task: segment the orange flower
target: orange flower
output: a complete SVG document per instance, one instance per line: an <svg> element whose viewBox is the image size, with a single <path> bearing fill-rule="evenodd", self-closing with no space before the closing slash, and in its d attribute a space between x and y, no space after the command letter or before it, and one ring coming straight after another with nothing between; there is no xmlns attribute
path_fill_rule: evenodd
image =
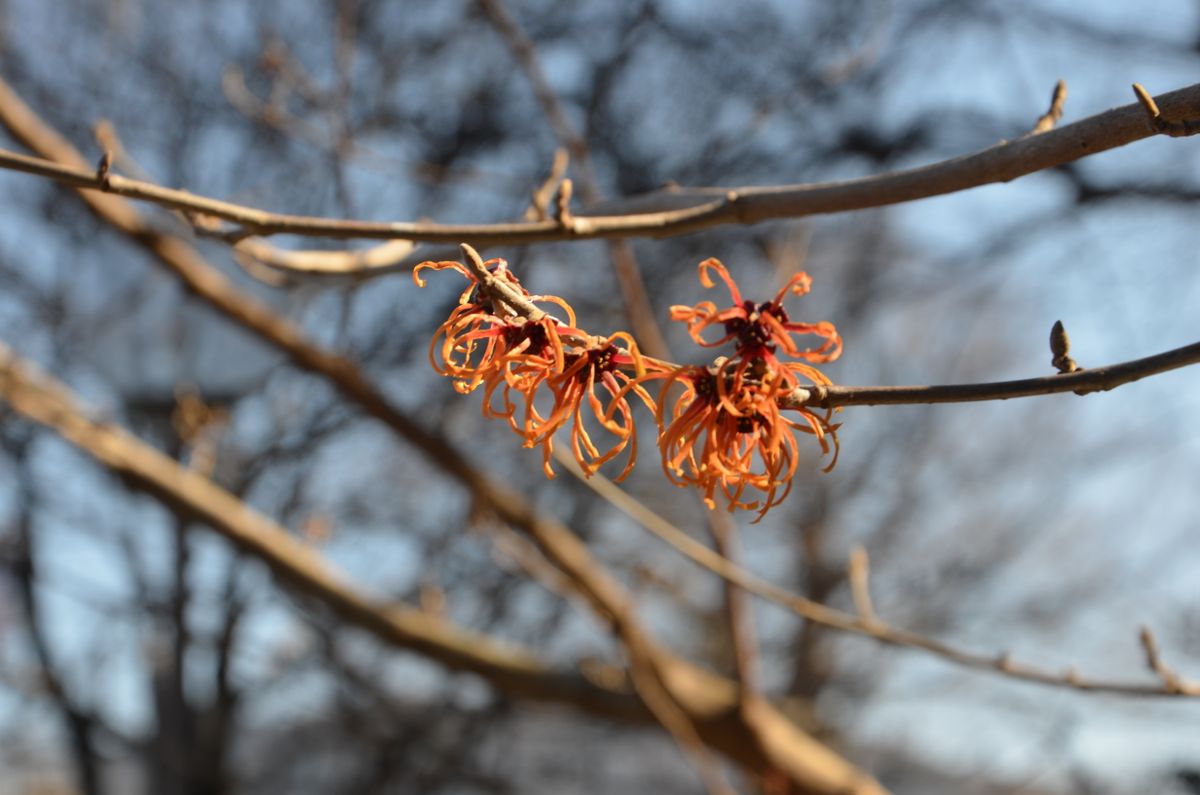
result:
<svg viewBox="0 0 1200 795"><path fill-rule="evenodd" d="M436 372L454 379L455 390L465 395L484 384L483 414L505 419L520 433L512 392L525 398L527 419L532 411L532 396L548 376L564 368L563 334L574 332L575 315L570 306L553 296L531 296L508 270L504 259L492 259L484 263L496 276L504 279L531 301L551 302L565 310L568 318L567 326L547 314L533 321L513 314L505 307L498 313L490 299L481 294L472 274L463 264L454 261L424 262L413 268L414 281L424 286L419 274L422 269L454 269L472 281L460 296L458 305L434 334L429 351L429 359ZM502 386L502 410L493 407L493 394Z"/></svg>
<svg viewBox="0 0 1200 795"><path fill-rule="evenodd" d="M626 478L634 463L637 445L633 415L627 397L631 391L653 410L653 400L635 380L647 370L633 338L623 331L606 338L595 338L576 328L574 310L559 297L529 295L507 270L504 260L488 260L484 266L496 265L493 273L507 280L532 302L550 302L565 310L566 324L544 313L535 320L513 314L499 314L490 298L481 297L474 283L461 294L459 304L435 334L428 354L435 371L454 379L455 390L465 394L484 384L483 413L487 416L506 419L527 447L543 446L543 467L547 477L555 477L550 462L555 434L570 423L572 452L587 476L630 447L629 461L615 480ZM604 452L595 443L586 425L594 423L617 438ZM422 263L418 268L453 269L475 279L463 264L455 262ZM545 417L535 404L543 386L554 399ZM596 394L597 386L607 393L607 399ZM499 390L501 407L492 405ZM583 414L585 401L591 416Z"/></svg>
<svg viewBox="0 0 1200 795"><path fill-rule="evenodd" d="M715 271L729 289L734 305L719 311L712 301L703 301L692 307L677 305L671 307L671 319L688 323L688 330L694 341L705 347L714 347L730 341L735 341L738 354L750 358L774 353L776 346L791 357L818 363L832 361L841 354L842 342L834 326L826 321L813 324L792 322L782 303L788 292L800 297L811 289L811 278L804 272L795 273L772 300L757 304L744 298L721 261L711 258L699 263L699 275L702 285L711 289L715 285L708 271ZM801 349L793 338L794 334L811 334L825 339L817 348ZM705 329L716 324L722 325L723 336L712 342L706 341L702 335Z"/></svg>
<svg viewBox="0 0 1200 795"><path fill-rule="evenodd" d="M671 318L687 323L692 339L706 348L733 341L736 355L719 359L710 367L685 367L668 374L656 407L664 471L676 485L700 487L710 508L719 487L731 509L758 509L757 521L787 497L798 465L799 449L795 431L812 434L827 454L833 441L834 456L826 472L837 462L836 426L830 422L832 411L820 416L804 406L783 413L778 402L804 385L832 383L821 371L804 362L780 362L775 351L810 362L830 361L840 354L842 341L831 323L804 324L791 321L782 303L788 292L801 296L809 290L810 278L802 273L793 276L773 300L759 304L745 300L724 266L713 258L699 264L701 284L714 287L709 271L715 271L728 287L735 305L721 310L708 300L691 307L673 306ZM801 349L794 338L795 334L812 334L824 339L816 348ZM704 330L719 323L724 335L713 341L704 340ZM684 390L667 408L669 390L677 382Z"/></svg>
<svg viewBox="0 0 1200 795"><path fill-rule="evenodd" d="M631 392L653 411L654 403L636 378L646 373L645 363L632 337L626 332L618 332L607 338L590 338L578 350L567 354L565 370L547 378L547 385L554 398L553 408L547 417L526 425L526 446L543 445L544 470L549 478L554 476L549 462L553 451L553 435L571 422L570 436L573 454L586 476L594 474L600 466L618 456L627 446L631 449L625 468L613 479L619 482L627 476L635 463L637 452L636 430L632 410L627 398ZM586 426L590 420L617 439L603 453L595 444ZM595 393L598 386L607 394L607 400ZM586 401L591 417L585 417L583 408ZM624 340L625 348L618 347L616 340Z"/></svg>
<svg viewBox="0 0 1200 795"><path fill-rule="evenodd" d="M790 379L779 371L768 371L748 379L746 369L732 366L732 361L723 361L711 367L683 367L668 375L657 403L657 415L664 428L659 440L664 471L676 485L700 487L710 508L715 508L714 494L719 486L731 509L758 509L757 521L787 497L798 465L799 450L795 430L814 435L826 454L833 440L836 464L836 426L806 408L795 409L796 418L780 411L778 399L790 390L779 387ZM669 388L677 382L685 389L667 408ZM747 490L762 493L760 500L747 495Z"/></svg>

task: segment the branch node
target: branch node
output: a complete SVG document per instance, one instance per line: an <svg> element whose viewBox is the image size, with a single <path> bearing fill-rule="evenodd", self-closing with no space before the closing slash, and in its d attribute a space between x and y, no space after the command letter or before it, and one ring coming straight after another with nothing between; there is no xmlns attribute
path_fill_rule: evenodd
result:
<svg viewBox="0 0 1200 795"><path fill-rule="evenodd" d="M1015 669L1011 652L1007 651L1002 651L997 657L994 665L997 670L1007 673L1011 673Z"/></svg>
<svg viewBox="0 0 1200 795"><path fill-rule="evenodd" d="M98 163L95 176L101 190L105 192L111 192L110 173L114 160L114 154L112 149L106 148Z"/></svg>
<svg viewBox="0 0 1200 795"><path fill-rule="evenodd" d="M569 206L573 191L573 184L571 179L567 178L560 182L555 198L555 219L562 228L568 231L574 231L575 220Z"/></svg>
<svg viewBox="0 0 1200 795"><path fill-rule="evenodd" d="M1166 665L1162 658L1156 638L1148 626L1141 626L1139 633L1139 640L1144 652L1147 666L1161 681L1165 691L1175 694L1183 693L1187 690L1179 676Z"/></svg>
<svg viewBox="0 0 1200 795"><path fill-rule="evenodd" d="M745 221L742 217L742 206L739 205L740 199L740 193L736 190L730 190L725 193L724 200L726 206L732 208L734 216L740 221Z"/></svg>
<svg viewBox="0 0 1200 795"><path fill-rule="evenodd" d="M1136 97L1146 113L1148 123L1155 132L1173 137L1185 137L1200 133L1200 119L1187 119L1176 121L1168 121L1163 118L1155 100L1142 85L1135 83L1131 85Z"/></svg>
<svg viewBox="0 0 1200 795"><path fill-rule="evenodd" d="M497 305L506 307L513 315L522 317L529 321L536 322L547 315L528 298L512 286L512 284L496 277L487 267L477 250L469 244L463 242L459 247L464 256L465 263L482 291Z"/></svg>
<svg viewBox="0 0 1200 795"><path fill-rule="evenodd" d="M1067 97L1067 85L1065 80L1059 79L1053 90L1049 109L1036 122L1028 135L1037 135L1051 130L1062 117L1065 101Z"/></svg>

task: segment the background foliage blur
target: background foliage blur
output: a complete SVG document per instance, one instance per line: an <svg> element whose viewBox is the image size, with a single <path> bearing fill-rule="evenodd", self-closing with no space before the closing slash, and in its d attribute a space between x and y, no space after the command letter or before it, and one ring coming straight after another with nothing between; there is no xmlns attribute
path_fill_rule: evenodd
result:
<svg viewBox="0 0 1200 795"><path fill-rule="evenodd" d="M0 442L0 792L70 791L81 765L100 769L99 792L545 792L692 791L697 781L666 738L511 702L477 683L342 630L320 609L276 590L259 566L135 494L51 435L3 415ZM1067 121L1131 101L1131 81L1160 92L1192 83L1200 62L1200 3L1163 1L1147 12L1119 2L872 0L838 2L527 2L510 4L587 142L600 187L611 198L649 192L667 183L726 186L840 179L932 162L1025 134L1045 108L1055 79L1068 81ZM93 125L106 118L121 140L123 172L273 210L368 219L497 220L521 216L558 143L503 42L471 2L7 0L0 11L0 72L41 114L98 157ZM1135 628L1148 623L1183 669L1200 652L1194 474L1200 465L1196 375L1184 370L1103 394L956 406L846 409L839 467L823 476L814 456L787 502L741 536L748 567L809 597L845 605L845 556L859 542L871 553L876 605L895 624L1052 665L1122 675L1142 670ZM0 337L69 382L107 415L176 456L194 455L177 422L181 389L229 415L214 445L216 479L314 543L377 594L437 603L460 623L535 645L554 661L614 655L612 638L586 614L528 579L488 537L470 529L463 496L332 392L193 302L140 252L100 226L74 197L50 183L0 173ZM1196 264L1200 153L1191 142L1157 138L1005 185L883 210L717 230L632 245L676 357L700 359L665 308L699 298L694 264L711 255L727 262L747 292L768 295L798 266L815 278L800 315L837 323L847 354L825 372L843 384L942 383L1050 374L1047 332L1061 317L1084 367L1137 357L1200 339ZM1187 792L1199 714L1194 704L1136 702L1034 688L823 631L765 606L758 614L767 683L795 718L901 791ZM418 292L405 272L364 282L294 281L270 287L243 275L222 243L198 240L207 256L318 339L359 359L391 396L573 526L640 595L647 619L672 646L723 672L732 666L719 584L671 553L565 473L546 483L539 459L428 368L427 342L462 287L447 277ZM597 333L628 327L603 242L496 249L534 292L563 294ZM699 528L699 503L667 485L651 452L625 485L630 493L685 528ZM70 743L70 716L88 721L89 748Z"/></svg>

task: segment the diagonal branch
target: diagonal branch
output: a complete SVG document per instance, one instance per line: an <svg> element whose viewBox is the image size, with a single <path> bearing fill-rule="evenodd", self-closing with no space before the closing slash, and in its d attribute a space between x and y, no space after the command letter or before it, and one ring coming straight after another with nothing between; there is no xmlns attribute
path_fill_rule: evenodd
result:
<svg viewBox="0 0 1200 795"><path fill-rule="evenodd" d="M63 385L47 377L0 345L0 397L26 418L48 426L140 490L155 496L173 509L211 527L246 552L265 562L275 575L295 589L321 600L348 624L367 631L388 643L418 652L454 670L473 672L511 696L569 704L594 714L642 722L650 718L644 703L622 688L545 667L532 653L457 627L420 610L399 604L377 605L346 584L322 556L194 470L187 469L122 430L90 419ZM733 684L665 655L657 655L668 693L688 715L705 743L753 770L782 767L805 793L882 795L879 786L799 730L768 704L756 718L766 722L768 740L781 746L765 750L747 736L747 725L737 717L737 698Z"/></svg>
<svg viewBox="0 0 1200 795"><path fill-rule="evenodd" d="M83 158L33 158L0 150L0 168L35 174L79 188L88 188L228 221L240 227L243 235L289 234L334 238L404 239L417 242L470 243L477 245L516 245L550 241L680 235L726 224L743 224L897 204L1010 180L1134 142L1192 122L1163 122L1163 118L1200 119L1200 83L1158 97L1155 106L1160 124L1147 124L1147 111L1139 101L1046 132L1000 143L975 153L909 170L837 182L761 187L670 189L646 196L607 203L576 214L569 226L555 219L497 224L446 224L415 222L373 222L281 214L209 198L113 174L98 175ZM9 86L0 80L0 104L10 116L23 104Z"/></svg>
<svg viewBox="0 0 1200 795"><path fill-rule="evenodd" d="M868 565L865 552L860 548L853 553L848 567L856 610L850 613L793 593L758 576L700 542L620 489L616 484L599 474L586 477L573 458L564 455L559 460L566 469L586 486L692 562L752 594L789 610L809 622L843 632L864 636L888 645L922 651L955 665L994 672L1026 682L1082 691L1141 697L1185 696L1200 697L1200 685L1182 679L1172 672L1166 677L1152 636L1142 632L1141 641L1147 652L1150 667L1163 681L1157 685L1128 680L1084 677L1075 669L1060 672L1016 661L1008 653L990 654L964 649L922 634L887 624L876 612L870 598L868 583Z"/></svg>
<svg viewBox="0 0 1200 795"><path fill-rule="evenodd" d="M188 469L119 428L90 419L64 385L56 382L0 345L0 397L23 416L51 428L135 487L157 498L181 514L204 523L243 550L263 561L281 581L327 605L347 624L366 630L388 643L410 649L455 670L476 673L501 690L518 697L569 703L605 714L627 717L637 715L640 709L626 691L592 683L580 675L550 670L529 651L504 645L487 636L462 629L407 605L375 603L351 587L317 552L196 471Z"/></svg>

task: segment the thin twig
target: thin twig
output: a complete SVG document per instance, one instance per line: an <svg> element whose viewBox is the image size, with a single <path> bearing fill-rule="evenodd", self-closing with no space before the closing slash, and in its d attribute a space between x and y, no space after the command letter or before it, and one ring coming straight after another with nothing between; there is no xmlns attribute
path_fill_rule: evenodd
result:
<svg viewBox="0 0 1200 795"><path fill-rule="evenodd" d="M1049 108L1036 122L1028 135L1038 135L1053 129L1062 116L1065 102L1067 97L1067 85L1065 80L1059 79L1053 91Z"/></svg>
<svg viewBox="0 0 1200 795"><path fill-rule="evenodd" d="M801 389L787 405L802 405L826 408L846 406L951 403L1002 400L1067 392L1085 392L1106 391L1154 375L1200 363L1200 342L1142 358L1102 367L1085 369L1058 375L1000 382L923 386L814 386Z"/></svg>
<svg viewBox="0 0 1200 795"><path fill-rule="evenodd" d="M544 221L551 217L548 211L551 201L559 189L559 185L565 177L569 163L569 154L567 148L561 147L555 151L549 174L540 187L534 190L531 195L531 205L527 210L524 216L525 221Z"/></svg>
<svg viewBox="0 0 1200 795"><path fill-rule="evenodd" d="M1148 668L1161 680L1163 688L1171 692L1183 695L1200 696L1200 682L1189 682L1184 680L1163 661L1156 638L1148 626L1142 626L1139 633L1139 640L1144 652Z"/></svg>
<svg viewBox="0 0 1200 795"><path fill-rule="evenodd" d="M464 243L459 247L465 258L465 263L473 275L477 284L495 301L499 301L524 318L536 322L547 314L537 307L528 297L521 294L509 282L495 277L493 273L487 269L482 258L476 250L468 244Z"/></svg>
<svg viewBox="0 0 1200 795"><path fill-rule="evenodd" d="M288 275L311 276L359 276L367 274L379 274L404 269L406 261L413 260L417 246L409 240L394 240L359 250L292 250L276 247L259 238L251 237L239 241L233 245L234 256L240 265L259 264Z"/></svg>
<svg viewBox="0 0 1200 795"><path fill-rule="evenodd" d="M1020 380L949 385L909 386L880 386L816 385L799 388L780 401L783 408L813 407L828 408L862 405L889 405L976 402L1038 396L1067 392L1085 393L1108 390L1154 375L1200 363L1200 342L1146 357L1107 366ZM520 314L530 319L539 319L544 313L502 280L496 279L483 266L481 257L469 244L463 244L461 248L477 280ZM1052 348L1069 344L1063 328L1061 338L1052 330Z"/></svg>
<svg viewBox="0 0 1200 795"><path fill-rule="evenodd" d="M753 603L748 597L748 592L734 582L722 578L725 589L724 596L734 660L743 708L749 701L762 697L759 669L758 645L753 612ZM706 516L717 554L736 566L740 556L737 541L737 528L727 512L707 509Z"/></svg>
<svg viewBox="0 0 1200 795"><path fill-rule="evenodd" d="M858 545L853 548L849 557L847 569L847 576L857 616L865 627L876 627L881 624L875 612L870 593L869 578L869 559L864 547Z"/></svg>
<svg viewBox="0 0 1200 795"><path fill-rule="evenodd" d="M988 654L966 650L921 634L891 626L876 615L871 607L873 621L864 621L860 615L851 614L805 598L769 582L727 560L624 492L600 473L585 477L573 458L564 455L558 460L568 471L595 492L694 563L762 598L779 605L812 622L835 630L868 637L884 644L923 651L958 666L995 672L1027 682L1082 691L1141 697L1200 696L1200 688L1169 689L1159 684L1083 677L1074 666L1061 673L1015 661L1010 653Z"/></svg>

